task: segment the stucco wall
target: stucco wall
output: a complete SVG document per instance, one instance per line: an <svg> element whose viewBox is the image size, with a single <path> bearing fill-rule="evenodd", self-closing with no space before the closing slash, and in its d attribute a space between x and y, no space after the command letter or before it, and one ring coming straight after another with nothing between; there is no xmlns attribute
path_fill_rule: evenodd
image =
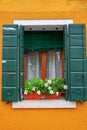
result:
<svg viewBox="0 0 87 130"><path fill-rule="evenodd" d="M74 23L87 23L87 1L85 0L61 0L63 1L57 0L23 0L25 1L17 0L13 0L15 1L9 0L1 0L0 3L0 50L0 129L3 130L27 130L25 129L34 130L60 130L87 130L87 103L82 103L84 104L78 103L77 104L77 108L75 109L12 109L10 104L3 103L1 100L1 91L2 84L1 86L2 76L2 72L1 74L2 68L1 62L2 58L2 25L5 24L9 24L13 23L13 20L20 19L73 19L74 21Z"/></svg>

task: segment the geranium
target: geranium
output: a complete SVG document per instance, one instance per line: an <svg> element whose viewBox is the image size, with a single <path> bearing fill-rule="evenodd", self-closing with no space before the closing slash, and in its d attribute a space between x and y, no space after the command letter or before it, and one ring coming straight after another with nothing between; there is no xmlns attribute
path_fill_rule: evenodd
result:
<svg viewBox="0 0 87 130"><path fill-rule="evenodd" d="M25 90L24 93L25 95L28 94L28 91Z"/></svg>
<svg viewBox="0 0 87 130"><path fill-rule="evenodd" d="M47 87L48 87L48 83L45 83L44 86Z"/></svg>
<svg viewBox="0 0 87 130"><path fill-rule="evenodd" d="M59 94L59 92L56 92L57 97Z"/></svg>
<svg viewBox="0 0 87 130"><path fill-rule="evenodd" d="M41 91L43 84L43 80L42 80L38 78L33 78L35 79L30 79L26 81L25 86L25 88L24 95L27 91L27 93L32 94L34 92L35 92L39 95L41 92Z"/></svg>
<svg viewBox="0 0 87 130"><path fill-rule="evenodd" d="M31 93L35 92L39 95L42 93L50 95L56 94L57 95L60 93L58 92L63 92L66 88L67 90L67 86L65 84L65 79L59 78L54 78L50 80L47 79L43 80L38 78L34 78L34 79L27 80L25 84L25 89L24 94L29 94L27 93L33 94Z"/></svg>
<svg viewBox="0 0 87 130"><path fill-rule="evenodd" d="M63 93L64 90L65 80L61 78L54 78L50 80L46 79L44 80L43 89L42 87L42 92L46 94L51 95L55 94L58 95L61 90Z"/></svg>
<svg viewBox="0 0 87 130"><path fill-rule="evenodd" d="M33 86L32 91L35 91L36 88L34 87Z"/></svg>
<svg viewBox="0 0 87 130"><path fill-rule="evenodd" d="M39 90L36 92L39 96L41 93L41 91Z"/></svg>
<svg viewBox="0 0 87 130"><path fill-rule="evenodd" d="M67 89L67 85L64 85L64 89Z"/></svg>
<svg viewBox="0 0 87 130"><path fill-rule="evenodd" d="M48 90L51 90L51 87L49 85Z"/></svg>
<svg viewBox="0 0 87 130"><path fill-rule="evenodd" d="M50 90L50 93L51 95L55 93L54 92L53 90Z"/></svg>
<svg viewBox="0 0 87 130"><path fill-rule="evenodd" d="M48 80L48 84L51 84L53 82L50 80Z"/></svg>

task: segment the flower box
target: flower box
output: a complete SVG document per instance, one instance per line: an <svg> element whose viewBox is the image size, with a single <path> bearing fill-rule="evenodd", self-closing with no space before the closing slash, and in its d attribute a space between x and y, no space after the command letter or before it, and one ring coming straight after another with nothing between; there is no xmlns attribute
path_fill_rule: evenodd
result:
<svg viewBox="0 0 87 130"><path fill-rule="evenodd" d="M38 99L59 99L61 95L64 95L64 90L66 87L65 83L65 79L59 78L54 78L50 80L48 79L43 80L38 78L33 78L35 79L30 79L26 81L25 86L25 92L24 90L25 99L27 100L32 99L30 100L35 99L37 100ZM30 94L31 93L33 94Z"/></svg>
<svg viewBox="0 0 87 130"><path fill-rule="evenodd" d="M40 100L42 95L43 94L39 94L39 96L37 93L34 93L30 94L25 94L24 96L26 100Z"/></svg>
<svg viewBox="0 0 87 130"><path fill-rule="evenodd" d="M61 95L65 95L65 90L64 92L60 92Z"/></svg>
<svg viewBox="0 0 87 130"><path fill-rule="evenodd" d="M57 96L56 94L52 95L44 94L44 99L60 99L61 95L60 91Z"/></svg>

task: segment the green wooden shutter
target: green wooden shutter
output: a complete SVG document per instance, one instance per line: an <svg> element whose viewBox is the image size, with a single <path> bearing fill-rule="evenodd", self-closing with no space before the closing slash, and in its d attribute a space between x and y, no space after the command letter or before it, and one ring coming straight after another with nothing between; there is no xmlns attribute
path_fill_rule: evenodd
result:
<svg viewBox="0 0 87 130"><path fill-rule="evenodd" d="M87 71L86 67L87 69L86 62L86 42L85 25L83 24L71 24L70 26L69 24L67 31L68 29L67 38L67 43L66 41L67 46L66 50L67 62L66 61L67 65L66 64L67 68L67 77L68 83L67 81L68 89L66 91L66 93L68 93L67 99L71 101L83 101L87 100L87 86L86 79Z"/></svg>
<svg viewBox="0 0 87 130"><path fill-rule="evenodd" d="M21 39L22 35L20 27L17 25L4 25L3 28L3 50L2 54L3 52L2 63L2 100L4 101L11 102L21 100L22 95L21 97L21 95L23 90L22 91L23 86L23 82L20 80L24 79L20 77L23 77L23 65L20 64L23 64L23 45L22 47L23 42L21 42Z"/></svg>

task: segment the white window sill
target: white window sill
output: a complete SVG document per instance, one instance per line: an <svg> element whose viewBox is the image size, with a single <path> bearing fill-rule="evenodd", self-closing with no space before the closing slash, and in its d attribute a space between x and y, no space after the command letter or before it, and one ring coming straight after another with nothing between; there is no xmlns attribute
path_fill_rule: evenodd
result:
<svg viewBox="0 0 87 130"><path fill-rule="evenodd" d="M20 102L13 102L12 104L12 108L76 108L76 102L65 101L65 99L61 99L57 100L24 100Z"/></svg>

